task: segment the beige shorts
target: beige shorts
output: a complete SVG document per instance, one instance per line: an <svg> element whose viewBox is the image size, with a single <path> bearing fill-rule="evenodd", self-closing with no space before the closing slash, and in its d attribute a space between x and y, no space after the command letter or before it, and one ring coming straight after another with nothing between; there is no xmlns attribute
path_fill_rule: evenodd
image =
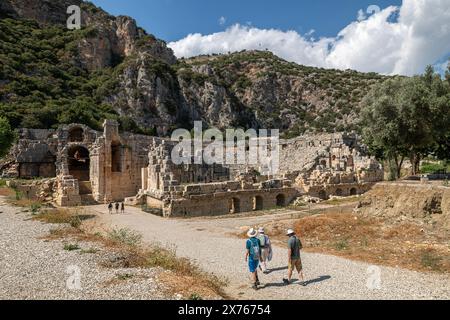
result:
<svg viewBox="0 0 450 320"><path fill-rule="evenodd" d="M301 272L303 268L301 259L293 259L289 264L289 271L294 271L295 268L298 271L296 272Z"/></svg>

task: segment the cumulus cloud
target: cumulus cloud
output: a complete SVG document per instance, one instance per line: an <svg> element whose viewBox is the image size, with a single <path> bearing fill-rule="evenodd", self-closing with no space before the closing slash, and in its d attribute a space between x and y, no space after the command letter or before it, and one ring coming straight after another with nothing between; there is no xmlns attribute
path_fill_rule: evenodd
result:
<svg viewBox="0 0 450 320"><path fill-rule="evenodd" d="M435 63L450 53L450 2L446 0L404 0L401 7L392 6L380 11L374 12L371 16L360 21L353 22L338 33L336 37L324 38L319 39L309 38L308 34L302 35L295 31L285 31L274 29L263 29L237 24L230 27L224 31L208 35L191 34L179 41L168 43L178 57L189 57L201 54L224 53L246 50L269 50L287 60L307 65L330 68L347 69L353 69L365 72L371 71L386 74L398 74L409 75L421 73L426 65Z"/></svg>
<svg viewBox="0 0 450 320"><path fill-rule="evenodd" d="M368 17L365 14L365 13L361 8L358 12L357 19L358 21L362 21L366 19Z"/></svg>

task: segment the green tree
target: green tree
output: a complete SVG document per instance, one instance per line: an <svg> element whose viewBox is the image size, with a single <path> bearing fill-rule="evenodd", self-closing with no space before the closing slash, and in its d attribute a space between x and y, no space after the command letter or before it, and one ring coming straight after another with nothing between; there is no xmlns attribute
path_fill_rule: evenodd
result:
<svg viewBox="0 0 450 320"><path fill-rule="evenodd" d="M423 76L418 76L410 78L397 78L388 80L374 87L364 99L361 120L363 137L372 152L379 157L388 160L391 168L392 178L400 178L401 168L405 158L410 158L412 166L411 174L418 174L420 165L420 161L424 156L435 153L442 157L448 149L447 139L450 134L450 87L434 71L432 67L427 67L426 71Z"/></svg>
<svg viewBox="0 0 450 320"><path fill-rule="evenodd" d="M450 84L450 61L449 59L447 70L445 75L446 77L447 82Z"/></svg>
<svg viewBox="0 0 450 320"><path fill-rule="evenodd" d="M12 129L7 119L3 117L0 117L0 157L4 157L8 152L10 148L15 140L16 136L15 132Z"/></svg>

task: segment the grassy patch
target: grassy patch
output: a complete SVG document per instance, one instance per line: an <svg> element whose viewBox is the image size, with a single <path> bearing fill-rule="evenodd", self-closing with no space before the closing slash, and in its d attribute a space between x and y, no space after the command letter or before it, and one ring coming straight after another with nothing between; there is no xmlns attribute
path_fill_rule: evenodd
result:
<svg viewBox="0 0 450 320"><path fill-rule="evenodd" d="M82 226L79 228L68 227L53 229L47 239L65 239L69 238L77 241L99 243L106 249L115 253L116 257L115 259L104 261L100 264L104 267L121 269L134 268L160 268L165 270L161 276L162 280L171 294L180 293L187 299L196 295L204 297L226 297L223 288L226 284L224 280L201 270L199 266L184 258L177 257L175 248L168 249L157 245L145 247L141 245L142 236L128 229L118 229L112 230L103 235L86 230ZM80 251L82 253L92 253L94 252ZM60 221L67 221L67 218Z"/></svg>
<svg viewBox="0 0 450 320"><path fill-rule="evenodd" d="M442 258L432 249L427 249L422 251L421 256L421 262L423 266L431 270L435 271L439 271L442 267L441 262L442 262Z"/></svg>
<svg viewBox="0 0 450 320"><path fill-rule="evenodd" d="M358 201L360 199L356 196L353 196L351 197L337 198L329 200L323 202L323 204L334 205L346 204L349 203Z"/></svg>
<svg viewBox="0 0 450 320"><path fill-rule="evenodd" d="M118 274L117 277L119 280L124 281L131 279L135 276L134 275L127 273L123 274Z"/></svg>
<svg viewBox="0 0 450 320"><path fill-rule="evenodd" d="M71 224L74 218L74 214L72 214L69 210L61 209L57 209L53 210L47 210L33 217L33 219L39 221L51 224Z"/></svg>
<svg viewBox="0 0 450 320"><path fill-rule="evenodd" d="M78 244L65 244L64 246L64 250L67 251L76 251L81 249Z"/></svg>
<svg viewBox="0 0 450 320"><path fill-rule="evenodd" d="M100 251L99 249L91 248L89 249L84 249L79 252L82 254L95 254L99 252Z"/></svg>
<svg viewBox="0 0 450 320"><path fill-rule="evenodd" d="M142 240L142 235L136 233L131 230L127 229L114 229L109 232L108 233L108 239L114 242L116 242L120 245L136 246L140 244Z"/></svg>
<svg viewBox="0 0 450 320"><path fill-rule="evenodd" d="M343 250L347 250L349 246L349 245L348 241L344 239L345 240L339 240L339 241L335 243L334 248L335 246L336 250L342 251Z"/></svg>

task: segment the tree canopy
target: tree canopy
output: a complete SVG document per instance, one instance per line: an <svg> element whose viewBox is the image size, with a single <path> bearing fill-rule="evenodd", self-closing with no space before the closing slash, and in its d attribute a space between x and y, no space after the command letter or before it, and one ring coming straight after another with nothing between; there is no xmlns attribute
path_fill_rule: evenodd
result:
<svg viewBox="0 0 450 320"><path fill-rule="evenodd" d="M0 158L6 155L8 152L14 141L16 137L15 133L11 127L7 119L3 117L0 117Z"/></svg>
<svg viewBox="0 0 450 320"><path fill-rule="evenodd" d="M408 157L411 161L413 175L418 172L420 161L424 156L433 155L442 158L450 158L448 139L450 135L450 86L447 81L443 81L439 75L435 73L432 67L428 67L424 75L410 78L400 77L388 80L374 87L364 99L361 118L362 132L364 140L372 152L380 158L388 160L391 166L391 173L396 178L400 177L400 172L403 161Z"/></svg>

